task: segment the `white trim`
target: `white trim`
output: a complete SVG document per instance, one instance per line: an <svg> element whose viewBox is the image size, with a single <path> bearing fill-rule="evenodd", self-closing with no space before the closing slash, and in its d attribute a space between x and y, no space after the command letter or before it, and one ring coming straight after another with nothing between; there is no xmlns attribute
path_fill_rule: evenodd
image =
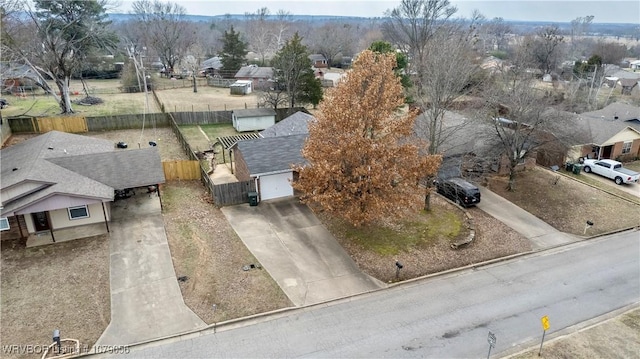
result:
<svg viewBox="0 0 640 359"><path fill-rule="evenodd" d="M79 219L88 218L90 217L89 212L88 206L86 205L82 205L80 206L76 206L67 208L68 213L69 217L69 220L75 220ZM79 209L83 208L84 208L86 212L86 215L80 216L75 216L77 217L72 216L72 212L70 211Z"/></svg>
<svg viewBox="0 0 640 359"><path fill-rule="evenodd" d="M9 226L8 218L6 217L0 217L0 231L5 231L10 229L10 224Z"/></svg>

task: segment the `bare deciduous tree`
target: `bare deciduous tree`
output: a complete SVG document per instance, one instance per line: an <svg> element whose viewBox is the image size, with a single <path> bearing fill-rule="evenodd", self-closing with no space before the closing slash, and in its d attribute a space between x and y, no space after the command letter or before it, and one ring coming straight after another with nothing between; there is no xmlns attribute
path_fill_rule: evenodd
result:
<svg viewBox="0 0 640 359"><path fill-rule="evenodd" d="M535 78L531 75L513 80L513 73L504 73L491 90L487 92L485 98L487 106L483 111L482 117L490 129L487 143L500 150L501 156L506 159L509 173L508 190L512 191L516 189L516 175L518 166L534 155L539 148L552 143L561 145L570 142L578 131L578 126L568 114L553 110L550 106L553 99L546 93L535 86Z"/></svg>
<svg viewBox="0 0 640 359"><path fill-rule="evenodd" d="M66 114L74 112L71 103L69 85L71 77L82 65L88 55L97 49L109 50L115 47L116 39L115 35L108 30L108 22L106 18L106 11L109 4L107 0L98 0L75 2L60 0L34 0L36 10L27 7L26 11L30 24L25 26L34 30L26 36L26 33L3 31L3 35L8 36L2 43L3 57L7 56L30 67L36 83L53 96L60 106L61 113ZM54 91L41 79L40 72L47 74L55 83L58 89L58 94ZM20 39L10 37L14 35L19 36L22 35Z"/></svg>
<svg viewBox="0 0 640 359"><path fill-rule="evenodd" d="M529 37L525 45L530 55L533 62L544 74L548 74L557 68L561 59L562 51L562 45L564 42L564 37L557 26L548 26L538 31L535 37Z"/></svg>
<svg viewBox="0 0 640 359"><path fill-rule="evenodd" d="M271 23L268 21L269 11L268 7L262 7L254 13L245 13L246 23L246 36L248 41L249 49L260 56L261 64L264 67L266 55L272 50L272 46L274 42Z"/></svg>
<svg viewBox="0 0 640 359"><path fill-rule="evenodd" d="M196 41L194 25L185 18L186 13L186 9L177 3L169 2L162 2L158 0L139 0L132 3L133 12L142 27L141 35L145 46L159 57L166 70L173 71L176 64L179 64L187 51Z"/></svg>
<svg viewBox="0 0 640 359"><path fill-rule="evenodd" d="M382 24L382 31L386 38L409 56L411 60L409 68L412 69L411 63L423 63L427 53L427 46L440 24L444 23L448 20L457 12L457 8L451 5L449 0L401 0L400 5L392 10L387 12L388 20Z"/></svg>
<svg viewBox="0 0 640 359"><path fill-rule="evenodd" d="M342 54L351 54L354 42L352 25L344 23L327 23L314 30L311 36L310 43L310 48L317 53L323 55L327 61L328 68L330 68L337 55Z"/></svg>

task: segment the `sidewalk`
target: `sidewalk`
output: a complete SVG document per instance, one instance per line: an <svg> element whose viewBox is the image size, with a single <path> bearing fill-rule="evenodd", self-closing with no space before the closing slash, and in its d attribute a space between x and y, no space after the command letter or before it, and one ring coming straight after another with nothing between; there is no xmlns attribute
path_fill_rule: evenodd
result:
<svg viewBox="0 0 640 359"><path fill-rule="evenodd" d="M531 241L534 250L542 249L572 242L576 241L578 238L568 234L559 231L535 216L484 187L480 187L481 193L481 201L477 207L502 222L522 235Z"/></svg>

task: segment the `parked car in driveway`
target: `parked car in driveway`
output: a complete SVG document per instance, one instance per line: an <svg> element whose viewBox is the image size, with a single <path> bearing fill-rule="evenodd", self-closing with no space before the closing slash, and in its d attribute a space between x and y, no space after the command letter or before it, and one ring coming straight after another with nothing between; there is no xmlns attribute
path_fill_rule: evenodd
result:
<svg viewBox="0 0 640 359"><path fill-rule="evenodd" d="M585 159L583 162L583 170L587 173L594 173L607 178L614 180L616 184L620 185L624 183L637 183L639 179L640 175L639 173L632 171L623 167L621 162L607 159L600 160L590 159Z"/></svg>
<svg viewBox="0 0 640 359"><path fill-rule="evenodd" d="M479 188L461 178L452 178L444 180L439 179L434 182L438 193L464 207L474 206L480 202L481 196Z"/></svg>

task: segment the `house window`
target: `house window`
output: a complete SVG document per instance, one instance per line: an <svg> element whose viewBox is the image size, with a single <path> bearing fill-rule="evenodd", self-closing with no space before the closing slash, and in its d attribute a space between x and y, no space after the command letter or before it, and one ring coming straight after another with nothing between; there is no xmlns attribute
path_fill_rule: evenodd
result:
<svg viewBox="0 0 640 359"><path fill-rule="evenodd" d="M622 154L627 154L631 152L632 142L624 142L622 148Z"/></svg>
<svg viewBox="0 0 640 359"><path fill-rule="evenodd" d="M87 205L83 205L81 206L69 207L68 210L70 220L78 219L87 218L89 217L89 213Z"/></svg>
<svg viewBox="0 0 640 359"><path fill-rule="evenodd" d="M5 231L10 229L8 218L4 217L3 217L1 218L0 219L0 231Z"/></svg>

